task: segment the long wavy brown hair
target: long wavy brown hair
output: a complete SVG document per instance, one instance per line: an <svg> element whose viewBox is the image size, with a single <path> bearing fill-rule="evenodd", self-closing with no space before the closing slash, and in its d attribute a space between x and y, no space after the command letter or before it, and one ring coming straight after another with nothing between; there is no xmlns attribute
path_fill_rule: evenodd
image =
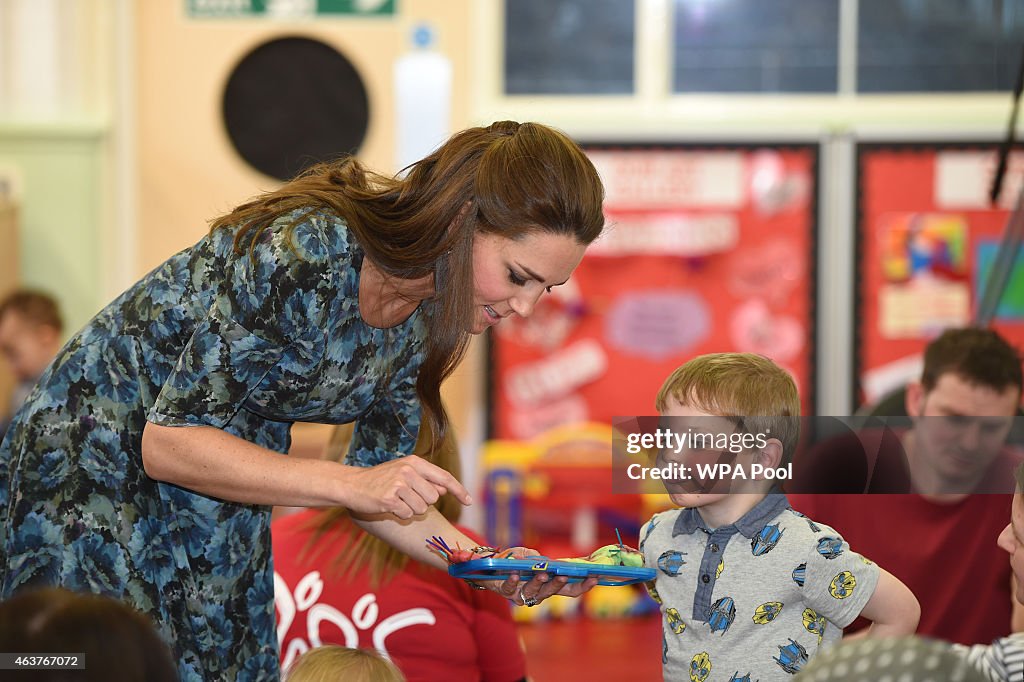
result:
<svg viewBox="0 0 1024 682"><path fill-rule="evenodd" d="M486 127L470 128L454 135L434 152L393 178L369 171L354 157L315 166L277 190L259 196L214 221L211 230L234 229L236 254L253 247L262 231L271 227L277 218L296 209L326 207L341 217L373 263L390 277L416 280L434 272L438 285L434 296L421 304L426 314L425 354L416 385L425 423L442 439L449 423L440 399L440 387L465 355L474 313L472 248L474 235L483 231L515 240L537 231L569 236L585 246L598 237L604 225L602 206L604 190L596 169L577 144L562 132L542 124L501 121ZM296 221L280 229L292 230Z"/></svg>

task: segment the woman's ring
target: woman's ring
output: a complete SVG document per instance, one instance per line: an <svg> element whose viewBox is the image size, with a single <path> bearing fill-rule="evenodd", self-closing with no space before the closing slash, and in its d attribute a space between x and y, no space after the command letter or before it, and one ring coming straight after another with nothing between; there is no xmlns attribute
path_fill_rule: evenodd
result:
<svg viewBox="0 0 1024 682"><path fill-rule="evenodd" d="M521 594L524 606L531 607L535 606L540 603L535 597L528 597Z"/></svg>

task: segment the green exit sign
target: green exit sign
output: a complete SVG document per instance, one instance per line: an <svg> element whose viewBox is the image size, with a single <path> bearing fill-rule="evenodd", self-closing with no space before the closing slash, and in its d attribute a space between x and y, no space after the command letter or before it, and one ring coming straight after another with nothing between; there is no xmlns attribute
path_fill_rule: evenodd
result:
<svg viewBox="0 0 1024 682"><path fill-rule="evenodd" d="M231 17L254 16L279 17L285 18L317 15L372 16L380 16L395 15L396 0L186 0L188 13L191 17Z"/></svg>

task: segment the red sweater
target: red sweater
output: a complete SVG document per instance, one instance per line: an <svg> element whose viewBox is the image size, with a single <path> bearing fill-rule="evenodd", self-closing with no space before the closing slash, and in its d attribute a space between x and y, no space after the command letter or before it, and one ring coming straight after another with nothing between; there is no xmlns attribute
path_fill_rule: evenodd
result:
<svg viewBox="0 0 1024 682"><path fill-rule="evenodd" d="M1011 495L975 494L951 504L935 503L917 495L868 494L864 495L788 495L792 507L818 522L833 526L849 543L851 548L869 558L904 582L918 598L922 611L918 633L964 644L988 643L1009 633L1011 614L1010 571L1007 554L997 547L996 540L1009 521Z"/></svg>
<svg viewBox="0 0 1024 682"><path fill-rule="evenodd" d="M330 577L328 568L335 556L344 550L353 525L347 518L339 521L340 532L321 536L324 549L311 564L305 552L301 565L297 559L313 533L305 528L315 511L304 511L281 518L272 524L275 577L275 608L284 669L302 652L321 643L383 650L411 682L444 680L509 682L526 677L525 659L507 601L493 593L473 590L463 581L412 560L390 580L372 590L365 568L345 580ZM481 544L487 544L464 528L459 529Z"/></svg>

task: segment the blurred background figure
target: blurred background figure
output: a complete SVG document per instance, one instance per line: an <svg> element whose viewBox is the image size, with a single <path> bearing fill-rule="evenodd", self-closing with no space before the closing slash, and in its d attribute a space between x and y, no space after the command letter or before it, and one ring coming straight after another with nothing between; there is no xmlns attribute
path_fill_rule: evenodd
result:
<svg viewBox="0 0 1024 682"><path fill-rule="evenodd" d="M16 384L9 398L9 406L6 414L0 414L0 439L6 430L11 418L25 399L37 380L61 347L63 322L59 306L53 297L41 291L28 289L19 289L10 293L0 301L0 355L13 375Z"/></svg>
<svg viewBox="0 0 1024 682"><path fill-rule="evenodd" d="M286 682L404 682L405 678L396 666L374 650L351 648L335 645L326 645L311 650L300 656L289 669L285 678Z"/></svg>
<svg viewBox="0 0 1024 682"><path fill-rule="evenodd" d="M902 490L915 494L827 494L819 488L815 494L788 495L793 508L824 524L843 529L843 537L866 556L892 572L918 596L922 609L918 633L965 645L985 644L1022 628L1022 606L1011 596L1011 571L994 541L1005 527L1012 495L983 493L1013 484L1013 469L1020 461L1020 453L1005 446L1024 388L1024 375L1018 350L993 329L950 328L926 346L920 378L907 387L905 408L913 420L907 429L892 428L886 440L866 438L868 429L858 436L856 448L848 448L845 436L824 444L831 469L836 461L865 461L865 444L876 446L879 462L889 453L906 462L905 478ZM898 467L875 465L873 475L858 482L856 492L874 490L880 469L891 475ZM856 631L865 625L858 619L847 632ZM886 484L880 487L886 492L899 490Z"/></svg>
<svg viewBox="0 0 1024 682"><path fill-rule="evenodd" d="M178 682L177 670L168 648L147 618L120 601L101 595L75 593L62 588L47 588L21 593L0 604L0 653L80 654L84 656L85 669L23 670L14 675L14 679L47 682Z"/></svg>

